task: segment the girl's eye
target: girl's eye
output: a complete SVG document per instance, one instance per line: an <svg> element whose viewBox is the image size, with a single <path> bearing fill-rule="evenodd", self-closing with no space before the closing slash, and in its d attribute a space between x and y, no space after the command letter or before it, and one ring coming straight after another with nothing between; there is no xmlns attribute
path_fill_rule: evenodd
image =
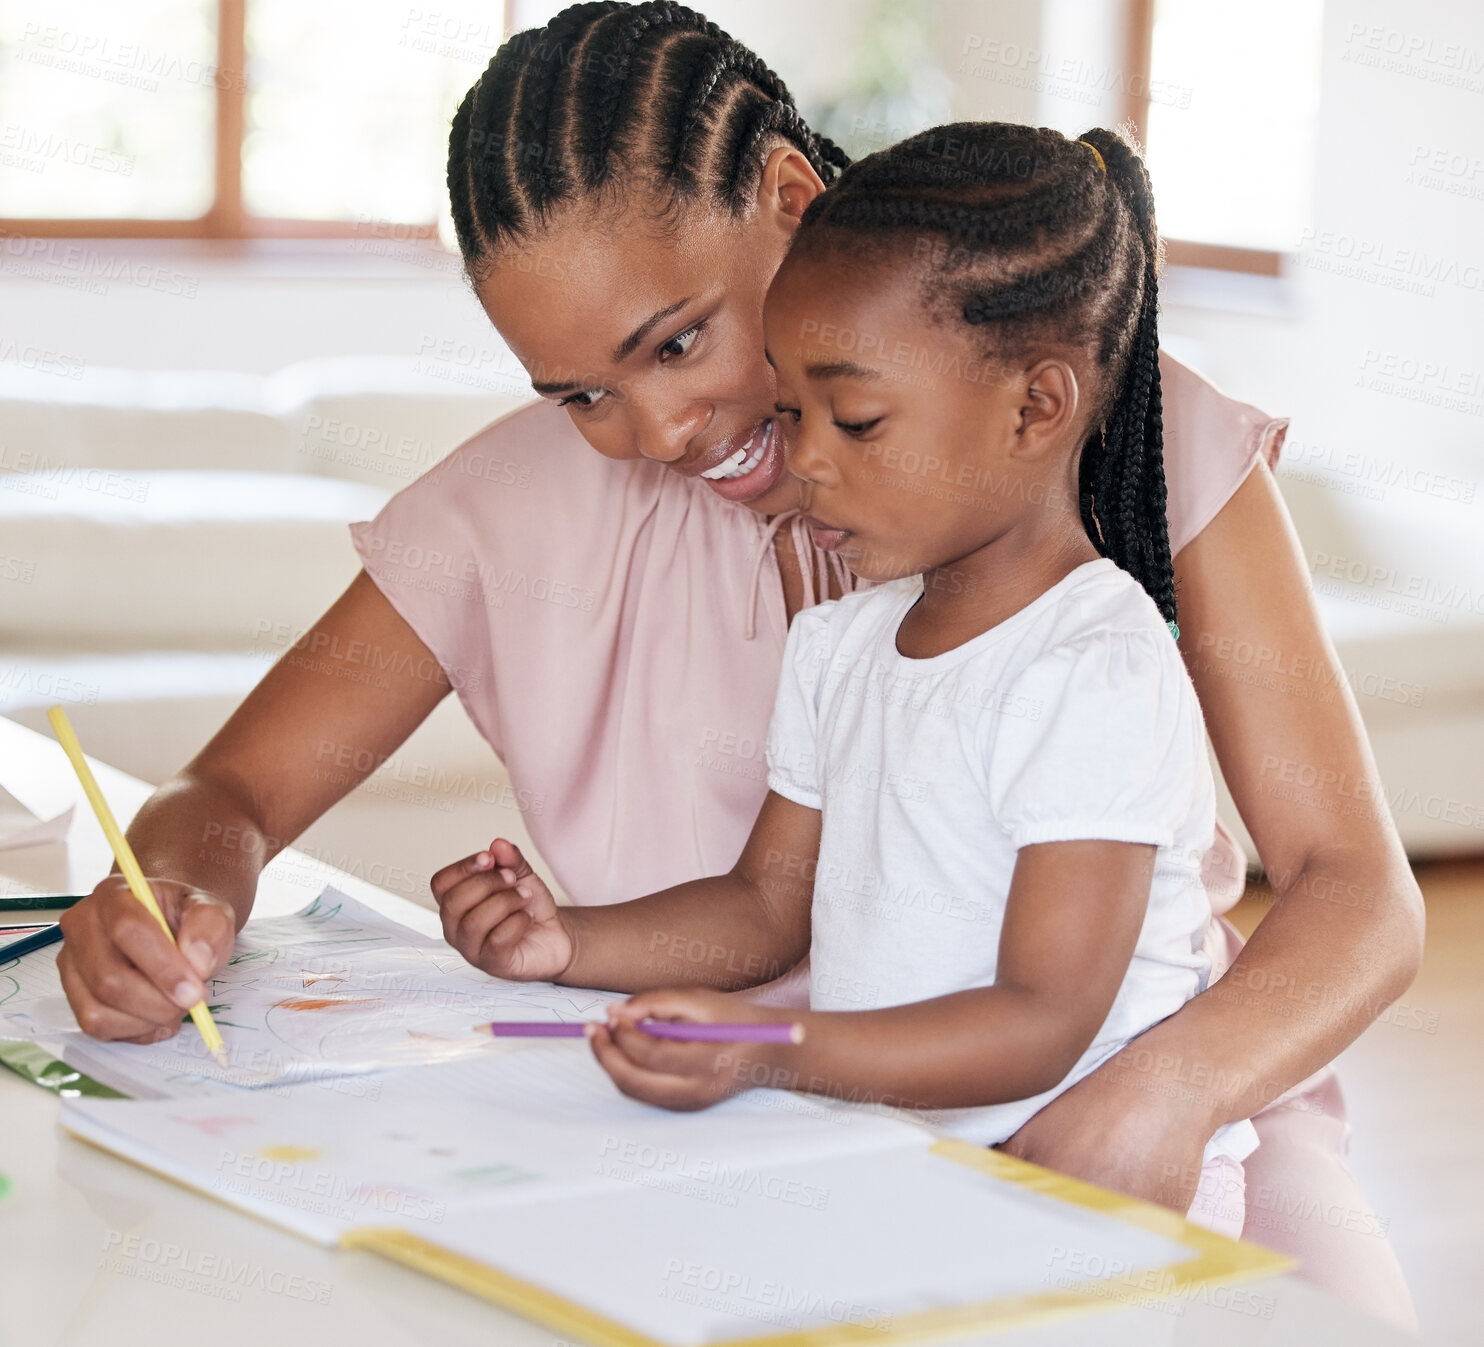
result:
<svg viewBox="0 0 1484 1347"><path fill-rule="evenodd" d="M705 322L699 322L692 327L666 341L659 349L661 358L674 358L686 355L705 328Z"/></svg>
<svg viewBox="0 0 1484 1347"><path fill-rule="evenodd" d="M785 415L790 416L795 424L799 424L801 420L801 409L785 407L780 404L775 404L775 411L780 415Z"/></svg>
<svg viewBox="0 0 1484 1347"><path fill-rule="evenodd" d="M606 395L606 390L600 389L593 390L583 390L578 393L558 399L557 404L560 408L575 404L580 409L587 410L595 406L600 398Z"/></svg>
<svg viewBox="0 0 1484 1347"><path fill-rule="evenodd" d="M882 418L877 418L859 423L848 423L837 420L833 421L834 426L851 435L858 435L863 434L879 423Z"/></svg>

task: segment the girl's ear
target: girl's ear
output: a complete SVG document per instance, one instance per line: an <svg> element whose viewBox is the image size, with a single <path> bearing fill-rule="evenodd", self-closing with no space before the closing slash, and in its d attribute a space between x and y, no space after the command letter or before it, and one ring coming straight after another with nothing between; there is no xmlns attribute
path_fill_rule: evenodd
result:
<svg viewBox="0 0 1484 1347"><path fill-rule="evenodd" d="M1080 390L1075 372L1065 360L1047 358L1039 361L1027 371L1027 381L1021 401L1015 446L1011 450L1012 457L1034 461L1065 444L1068 431L1075 425L1080 409Z"/></svg>
<svg viewBox="0 0 1484 1347"><path fill-rule="evenodd" d="M791 230L815 197L825 190L824 183L803 154L791 144L774 148L765 162L758 186L758 204L760 213L772 215Z"/></svg>

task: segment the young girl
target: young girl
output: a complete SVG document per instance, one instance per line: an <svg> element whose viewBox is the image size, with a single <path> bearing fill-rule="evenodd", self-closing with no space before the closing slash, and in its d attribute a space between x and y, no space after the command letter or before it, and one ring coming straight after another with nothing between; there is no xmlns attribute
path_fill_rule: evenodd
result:
<svg viewBox="0 0 1484 1347"><path fill-rule="evenodd" d="M791 624L767 747L769 795L732 871L608 907L561 907L508 841L441 871L433 883L451 941L493 975L638 991L592 1036L595 1054L624 1093L675 1109L700 1107L760 1083L927 1111L939 1127L986 1145L1005 1140L1040 1107L1204 988L1211 966L1200 946L1210 912L1199 869L1214 830L1214 793L1200 708L1174 641L1176 606L1165 514L1156 320L1157 237L1148 176L1133 149L1105 129L1071 142L1053 130L962 123L929 131L856 164L810 206L765 301L766 346L813 537L873 586L802 610ZM1240 1163L1257 1142L1246 1121L1219 1129L1208 1144L1196 1217L1235 1235L1242 1229ZM658 1041L635 1026L645 1016L700 1020L801 1019L804 1041L781 1048ZM761 984L810 956L810 1010L739 1005L721 993Z"/></svg>

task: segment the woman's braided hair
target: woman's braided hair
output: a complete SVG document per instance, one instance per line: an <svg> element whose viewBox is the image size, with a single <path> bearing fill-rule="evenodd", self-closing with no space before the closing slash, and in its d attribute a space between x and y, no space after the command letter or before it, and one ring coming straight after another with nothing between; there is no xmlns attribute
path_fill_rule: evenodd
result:
<svg viewBox="0 0 1484 1347"><path fill-rule="evenodd" d="M1150 181L1134 146L1111 130L1094 129L1075 142L1053 130L998 123L960 123L924 132L849 166L831 190L815 198L804 214L793 248L842 245L858 258L875 247L897 251L908 245L927 266L930 311L991 329L991 345L1004 357L1042 339L1086 351L1097 372L1090 425L1079 463L1080 512L1093 545L1140 581L1169 623L1176 621L1176 599L1167 525L1157 324L1157 276L1161 254Z"/></svg>
<svg viewBox="0 0 1484 1347"><path fill-rule="evenodd" d="M569 6L542 28L518 33L503 44L460 105L452 121L447 179L454 223L468 275L477 280L502 241L525 236L548 220L552 208L606 190L615 197L640 184L665 206L701 199L741 217L754 198L763 163L776 143L797 146L826 184L851 161L833 142L812 132L800 115L786 86L755 54L694 11L678 4L654 2L631 5L602 0Z"/></svg>

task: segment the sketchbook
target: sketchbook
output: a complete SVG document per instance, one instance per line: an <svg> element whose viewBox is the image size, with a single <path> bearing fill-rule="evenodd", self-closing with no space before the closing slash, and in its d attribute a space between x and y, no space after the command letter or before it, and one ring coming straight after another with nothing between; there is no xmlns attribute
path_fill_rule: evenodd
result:
<svg viewBox="0 0 1484 1347"><path fill-rule="evenodd" d="M625 1099L578 1042L525 1044L496 1056L212 1097L142 1102L82 1099L63 1104L62 1127L92 1143L318 1243L378 1252L598 1347L800 1347L804 1344L925 1340L1076 1311L1209 1293L1211 1286L1282 1271L1290 1260L1191 1226L1173 1213L1091 1187L968 1143L938 1139L922 1124L868 1109L763 1088L698 1113L672 1113Z"/></svg>

